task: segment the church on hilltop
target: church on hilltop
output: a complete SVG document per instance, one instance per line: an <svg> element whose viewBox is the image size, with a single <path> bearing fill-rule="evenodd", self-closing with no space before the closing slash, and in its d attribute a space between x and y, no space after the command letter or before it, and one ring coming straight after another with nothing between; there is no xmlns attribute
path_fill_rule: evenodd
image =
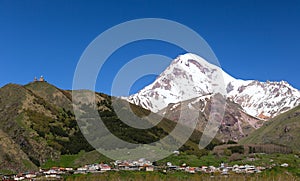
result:
<svg viewBox="0 0 300 181"><path fill-rule="evenodd" d="M34 82L45 82L45 80L43 76L40 76L40 78L38 80L37 77L34 77Z"/></svg>

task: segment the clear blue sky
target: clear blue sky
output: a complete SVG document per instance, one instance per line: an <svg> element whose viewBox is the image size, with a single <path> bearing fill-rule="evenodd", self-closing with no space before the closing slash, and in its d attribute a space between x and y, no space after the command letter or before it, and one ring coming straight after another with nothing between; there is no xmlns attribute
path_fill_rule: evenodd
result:
<svg viewBox="0 0 300 181"><path fill-rule="evenodd" d="M101 1L55 0L20 0L16 1L10 0L0 0L0 86L10 83L26 84L36 76L44 75L49 82L63 89L71 89L74 70L79 59L84 50L92 40L105 30L122 22L138 18L164 18L176 21L190 27L202 36L209 44L216 54L223 69L236 78L247 79L256 79L261 81L272 80L285 80L300 90L299 70L300 66L300 1L223 1L159 0L155 1L137 0L115 1L105 0ZM130 59L146 53L156 53L174 57L184 52L180 49L161 42L147 42L132 44L117 52L107 64L106 76L98 80L97 91L109 93L112 79L120 67ZM151 77L138 82L133 92L151 81Z"/></svg>

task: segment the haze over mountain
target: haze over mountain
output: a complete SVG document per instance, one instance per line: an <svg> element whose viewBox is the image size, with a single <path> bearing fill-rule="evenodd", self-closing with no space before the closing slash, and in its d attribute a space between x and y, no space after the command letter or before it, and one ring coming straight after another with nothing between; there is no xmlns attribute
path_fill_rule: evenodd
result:
<svg viewBox="0 0 300 181"><path fill-rule="evenodd" d="M294 88L285 81L275 82L261 82L254 80L242 80L234 78L225 72L219 67L209 63L202 58L192 53L187 53L176 58L165 71L160 74L154 82L141 90L137 93L126 98L130 102L134 104L139 105L154 112L158 112L172 103L176 103L194 98L203 97L208 98L212 96L216 93L220 93L233 102L238 104L242 107L243 111L251 116L262 119L268 119L287 111L300 104L300 91Z"/></svg>

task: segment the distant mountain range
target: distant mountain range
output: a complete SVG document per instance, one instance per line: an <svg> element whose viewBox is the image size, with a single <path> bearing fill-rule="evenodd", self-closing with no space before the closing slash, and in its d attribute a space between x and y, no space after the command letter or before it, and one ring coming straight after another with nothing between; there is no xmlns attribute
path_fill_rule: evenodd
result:
<svg viewBox="0 0 300 181"><path fill-rule="evenodd" d="M285 81L277 82L261 82L254 80L240 80L234 78L225 72L219 67L209 63L202 58L194 54L188 53L176 58L165 71L160 74L155 81L141 90L137 93L126 98L130 102L141 106L154 112L158 112L167 107L168 105L195 98L206 97L215 93L216 93L217 84L224 84L224 88L225 92L219 92L232 101L240 105L246 113L252 116L263 119L268 119L287 111L300 104L300 91L294 88Z"/></svg>

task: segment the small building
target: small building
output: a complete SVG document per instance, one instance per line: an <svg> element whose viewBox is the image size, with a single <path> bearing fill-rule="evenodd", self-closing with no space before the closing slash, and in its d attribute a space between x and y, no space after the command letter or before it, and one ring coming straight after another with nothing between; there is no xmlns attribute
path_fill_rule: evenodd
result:
<svg viewBox="0 0 300 181"><path fill-rule="evenodd" d="M36 174L32 173L29 173L24 176L28 179L31 179L36 177Z"/></svg>
<svg viewBox="0 0 300 181"><path fill-rule="evenodd" d="M111 169L112 168L108 165L106 164L100 164L100 166L99 166L101 171L110 171Z"/></svg>
<svg viewBox="0 0 300 181"><path fill-rule="evenodd" d="M228 171L230 171L226 168L224 168L221 173L223 175L228 175Z"/></svg>
<svg viewBox="0 0 300 181"><path fill-rule="evenodd" d="M34 77L34 82L45 82L45 80L43 76L40 76L40 78L38 80L37 77Z"/></svg>
<svg viewBox="0 0 300 181"><path fill-rule="evenodd" d="M186 172L191 173L195 173L195 167L186 167L185 170Z"/></svg>
<svg viewBox="0 0 300 181"><path fill-rule="evenodd" d="M146 171L149 171L153 172L154 170L154 166L150 165L146 167Z"/></svg>

